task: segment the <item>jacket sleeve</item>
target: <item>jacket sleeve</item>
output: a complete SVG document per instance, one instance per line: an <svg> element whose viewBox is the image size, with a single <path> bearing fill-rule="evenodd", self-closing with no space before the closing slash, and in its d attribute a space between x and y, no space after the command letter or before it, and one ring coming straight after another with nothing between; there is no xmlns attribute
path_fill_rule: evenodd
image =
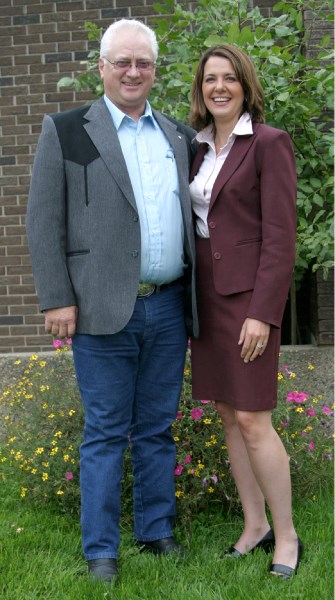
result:
<svg viewBox="0 0 335 600"><path fill-rule="evenodd" d="M77 304L66 263L66 185L63 156L59 140L53 120L50 116L45 116L42 125L42 130L38 143L34 162L30 187L26 220L26 227L33 272L41 310Z"/></svg>
<svg viewBox="0 0 335 600"><path fill-rule="evenodd" d="M257 165L260 175L260 185L262 224L262 242L259 266L258 266L254 288L248 312L248 316L271 324L280 328L287 299L295 261L296 219L296 178L295 159L290 138L286 132L272 128L268 128L268 136L259 144L257 152Z"/></svg>

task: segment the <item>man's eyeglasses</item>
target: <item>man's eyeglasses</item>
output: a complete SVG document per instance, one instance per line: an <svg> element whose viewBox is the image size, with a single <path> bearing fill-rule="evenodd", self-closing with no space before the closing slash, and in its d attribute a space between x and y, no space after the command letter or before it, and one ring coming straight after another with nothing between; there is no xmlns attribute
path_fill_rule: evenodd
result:
<svg viewBox="0 0 335 600"><path fill-rule="evenodd" d="M123 60L111 61L106 57L104 57L107 62L111 64L116 70L122 71L126 71L131 68L133 64L135 64L136 69L140 71L140 72L145 71L149 71L154 68L156 64L154 61L146 60L139 60L134 63L132 61L128 60Z"/></svg>

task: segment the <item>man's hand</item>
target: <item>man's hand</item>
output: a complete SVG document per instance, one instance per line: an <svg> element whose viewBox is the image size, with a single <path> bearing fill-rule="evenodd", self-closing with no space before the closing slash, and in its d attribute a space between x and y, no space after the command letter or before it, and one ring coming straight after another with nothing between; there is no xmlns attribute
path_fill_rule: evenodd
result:
<svg viewBox="0 0 335 600"><path fill-rule="evenodd" d="M45 311L45 329L46 333L50 333L54 336L61 338L67 337L70 338L74 335L76 328L76 324L78 308L74 305L70 306L52 309Z"/></svg>

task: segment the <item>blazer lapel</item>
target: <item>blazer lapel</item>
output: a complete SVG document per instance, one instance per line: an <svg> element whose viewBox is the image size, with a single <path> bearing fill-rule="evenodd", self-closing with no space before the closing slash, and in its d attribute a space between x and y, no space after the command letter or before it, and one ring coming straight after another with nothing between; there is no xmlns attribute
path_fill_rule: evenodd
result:
<svg viewBox="0 0 335 600"><path fill-rule="evenodd" d="M173 149L178 170L179 192L180 201L183 212L185 212L185 203L189 198L188 174L189 172L188 155L186 150L185 152L185 144L184 135L180 132L178 130L177 126L155 110L153 110L153 114L156 120L169 141ZM186 176L182 176L185 172Z"/></svg>
<svg viewBox="0 0 335 600"><path fill-rule="evenodd" d="M84 126L87 132L112 176L129 202L137 212L136 203L126 165L117 134L111 116L103 99L103 97L92 104L84 118L89 121Z"/></svg>
<svg viewBox="0 0 335 600"><path fill-rule="evenodd" d="M219 193L233 174L236 171L254 142L255 138L255 132L251 135L245 136L237 136L231 149L218 175L213 187L209 209L210 210L215 202Z"/></svg>

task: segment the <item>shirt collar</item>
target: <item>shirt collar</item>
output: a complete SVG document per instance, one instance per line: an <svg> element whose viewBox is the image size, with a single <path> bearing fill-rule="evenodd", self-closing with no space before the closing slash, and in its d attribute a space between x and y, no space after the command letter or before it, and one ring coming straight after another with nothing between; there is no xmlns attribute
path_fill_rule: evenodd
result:
<svg viewBox="0 0 335 600"><path fill-rule="evenodd" d="M228 140L230 140L232 135L235 137L239 135L249 135L253 134L253 130L251 118L249 112L244 112L239 119L229 137ZM197 141L201 143L214 143L213 128L213 124L210 124L197 134L196 137Z"/></svg>
<svg viewBox="0 0 335 600"><path fill-rule="evenodd" d="M124 120L129 120L133 121L133 119L120 110L105 94L104 97L105 102L113 120L115 126L118 131L121 125ZM148 101L146 101L144 114L141 116L140 120L146 118L150 122L156 127L159 127L155 120L153 116L151 107Z"/></svg>

